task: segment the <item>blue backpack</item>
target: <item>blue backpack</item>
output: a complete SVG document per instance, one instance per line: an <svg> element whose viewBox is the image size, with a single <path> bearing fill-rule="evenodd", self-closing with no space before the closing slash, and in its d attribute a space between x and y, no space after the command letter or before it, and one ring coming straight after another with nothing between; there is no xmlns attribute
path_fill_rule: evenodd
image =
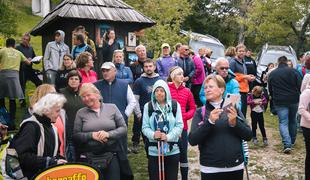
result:
<svg viewBox="0 0 310 180"><path fill-rule="evenodd" d="M9 125L10 123L10 117L9 113L5 107L1 107L0 110L0 123L4 124L5 125Z"/></svg>

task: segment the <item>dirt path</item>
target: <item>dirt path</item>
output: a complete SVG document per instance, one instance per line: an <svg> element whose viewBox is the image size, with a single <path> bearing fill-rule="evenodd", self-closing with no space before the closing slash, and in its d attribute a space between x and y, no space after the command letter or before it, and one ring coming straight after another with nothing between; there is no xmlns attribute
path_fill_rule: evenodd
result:
<svg viewBox="0 0 310 180"><path fill-rule="evenodd" d="M298 132L297 141L293 151L289 155L282 153L282 147L279 135L277 128L266 128L267 134L269 140L269 144L267 147L259 146L255 146L249 141L249 148L250 158L248 167L250 179L253 180L282 180L287 179L300 180L304 179L304 167L305 149L302 134ZM199 161L199 155L198 148L196 147L189 146L189 168L190 170L189 175L189 179L194 180L200 180Z"/></svg>

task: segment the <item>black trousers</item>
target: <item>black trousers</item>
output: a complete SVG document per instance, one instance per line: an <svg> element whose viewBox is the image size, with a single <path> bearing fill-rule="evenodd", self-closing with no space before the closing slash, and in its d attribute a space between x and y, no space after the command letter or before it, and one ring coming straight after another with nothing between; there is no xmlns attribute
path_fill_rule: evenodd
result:
<svg viewBox="0 0 310 180"><path fill-rule="evenodd" d="M302 127L304 139L306 148L306 152L305 167L305 180L310 180L310 128L308 128Z"/></svg>
<svg viewBox="0 0 310 180"><path fill-rule="evenodd" d="M191 89L191 91L194 97L195 103L197 106L197 107L201 107L202 106L202 102L200 101L199 94L200 90L202 85L200 85L192 84Z"/></svg>
<svg viewBox="0 0 310 180"><path fill-rule="evenodd" d="M241 110L245 118L246 118L247 108L247 93L244 93L240 92L241 97L241 101L242 105Z"/></svg>
<svg viewBox="0 0 310 180"><path fill-rule="evenodd" d="M207 173L201 173L201 180L243 180L243 170L240 170L236 171L229 172L217 173L211 173L205 174Z"/></svg>
<svg viewBox="0 0 310 180"><path fill-rule="evenodd" d="M259 113L252 111L251 112L252 128L252 130L253 138L257 137L256 135L257 123L259 126L259 128L264 139L265 137L266 139L266 133L264 125L264 121L263 112Z"/></svg>
<svg viewBox="0 0 310 180"><path fill-rule="evenodd" d="M22 89L25 96L25 90L27 81L29 80L33 83L34 83L36 87L37 87L42 84L42 82L38 77L37 75L33 69L23 68L22 68L20 72L19 70L20 84Z"/></svg>
<svg viewBox="0 0 310 180"><path fill-rule="evenodd" d="M133 144L138 145L140 142L140 137L142 134L141 129L142 131L142 116L140 122L135 114L134 115L134 121L132 129L132 139L131 139Z"/></svg>
<svg viewBox="0 0 310 180"><path fill-rule="evenodd" d="M188 158L187 154L188 150L188 134L187 130L183 130L181 135L181 139L178 144L180 151L180 167L182 180L187 180L188 178L188 168L189 170L188 162Z"/></svg>
<svg viewBox="0 0 310 180"><path fill-rule="evenodd" d="M164 170L165 178L167 180L177 180L178 176L179 155L180 154L175 154L177 155L165 156L164 159L164 164L165 172ZM159 178L159 171L158 160L158 156L149 156L148 161L149 180L158 180Z"/></svg>

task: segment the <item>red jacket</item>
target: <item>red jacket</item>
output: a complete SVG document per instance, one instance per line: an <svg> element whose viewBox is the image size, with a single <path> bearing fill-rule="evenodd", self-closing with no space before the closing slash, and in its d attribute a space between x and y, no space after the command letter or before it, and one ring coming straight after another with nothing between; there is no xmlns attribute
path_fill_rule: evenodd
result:
<svg viewBox="0 0 310 180"><path fill-rule="evenodd" d="M181 107L182 116L184 125L184 128L182 129L187 130L188 128L187 121L193 118L194 114L196 110L196 106L195 103L194 98L190 90L183 85L182 85L178 88L176 88L175 84L170 82L168 84L170 91L172 99L176 100L180 105ZM185 110L188 109L187 111Z"/></svg>

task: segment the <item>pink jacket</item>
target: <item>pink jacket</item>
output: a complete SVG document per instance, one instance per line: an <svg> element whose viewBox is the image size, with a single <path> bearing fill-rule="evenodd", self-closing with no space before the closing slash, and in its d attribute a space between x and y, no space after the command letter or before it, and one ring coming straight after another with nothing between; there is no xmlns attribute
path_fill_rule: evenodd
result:
<svg viewBox="0 0 310 180"><path fill-rule="evenodd" d="M310 87L308 87L308 88L304 90L300 96L298 111L298 112L301 116L301 120L300 125L301 127L310 128Z"/></svg>
<svg viewBox="0 0 310 180"><path fill-rule="evenodd" d="M82 81L80 85L82 85L84 83L93 83L97 81L98 79L97 80L97 75L95 71L91 70L88 71L88 73L87 75L84 69L78 69L82 77Z"/></svg>
<svg viewBox="0 0 310 180"><path fill-rule="evenodd" d="M176 100L180 105L181 107L182 116L184 125L184 128L182 129L187 130L188 128L187 121L191 119L193 117L196 110L196 107L193 95L189 89L182 85L178 88L176 87L174 83L170 82L168 84L170 91L172 99ZM187 111L185 110L188 109Z"/></svg>
<svg viewBox="0 0 310 180"><path fill-rule="evenodd" d="M197 85L202 85L205 78L205 72L203 63L200 57L196 55L195 56L194 54L193 61L195 65L195 73L193 77L192 78L192 84Z"/></svg>

